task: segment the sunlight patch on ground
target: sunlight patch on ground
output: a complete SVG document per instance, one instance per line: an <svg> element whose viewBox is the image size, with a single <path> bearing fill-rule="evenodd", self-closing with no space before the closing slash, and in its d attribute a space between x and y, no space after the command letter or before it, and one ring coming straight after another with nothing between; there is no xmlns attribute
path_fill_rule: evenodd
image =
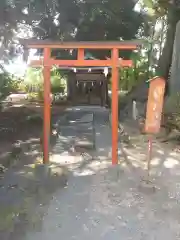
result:
<svg viewBox="0 0 180 240"><path fill-rule="evenodd" d="M173 168L177 165L179 165L179 161L173 158L167 158L165 162L164 161L164 166L167 168Z"/></svg>
<svg viewBox="0 0 180 240"><path fill-rule="evenodd" d="M25 142L29 143L37 141L38 143L39 139L40 138L29 138L28 140L24 142L25 144Z"/></svg>
<svg viewBox="0 0 180 240"><path fill-rule="evenodd" d="M25 105L23 104L14 104L13 107L23 107Z"/></svg>
<svg viewBox="0 0 180 240"><path fill-rule="evenodd" d="M39 154L39 150L33 150L31 151L24 151L24 154L28 156L33 156Z"/></svg>
<svg viewBox="0 0 180 240"><path fill-rule="evenodd" d="M125 162L122 161L124 160L119 160L119 163L122 168L127 168L127 163Z"/></svg>
<svg viewBox="0 0 180 240"><path fill-rule="evenodd" d="M96 171L98 171L107 167L111 166L111 160L107 161L108 160L100 161L96 160L96 161L91 162L88 166L95 170Z"/></svg>
<svg viewBox="0 0 180 240"><path fill-rule="evenodd" d="M107 159L103 161L95 160L92 162L91 162L85 166L82 170L78 169L77 168L75 172L74 170L74 176L84 176L93 175L102 170L106 169L111 166L111 160L107 160Z"/></svg>
<svg viewBox="0 0 180 240"><path fill-rule="evenodd" d="M178 157L180 160L180 154L176 152L170 152L169 155L173 157Z"/></svg>
<svg viewBox="0 0 180 240"><path fill-rule="evenodd" d="M151 165L154 166L158 166L160 162L161 159L157 157L153 158L151 161Z"/></svg>
<svg viewBox="0 0 180 240"><path fill-rule="evenodd" d="M60 155L61 154L53 154L53 156L52 156L50 161L53 163L66 164L75 164L82 161L82 157L80 156L74 156L68 155L68 152L64 152Z"/></svg>
<svg viewBox="0 0 180 240"><path fill-rule="evenodd" d="M73 175L76 176L88 176L93 175L96 173L92 170L90 169L86 169L82 171L74 171Z"/></svg>
<svg viewBox="0 0 180 240"><path fill-rule="evenodd" d="M131 156L127 156L127 159L130 160L134 161L135 159L135 158Z"/></svg>
<svg viewBox="0 0 180 240"><path fill-rule="evenodd" d="M16 173L18 175L26 178L27 179L31 179L35 180L35 177L34 170L36 166L32 166L28 165L24 170L25 171L20 171Z"/></svg>
<svg viewBox="0 0 180 240"><path fill-rule="evenodd" d="M158 153L162 155L164 154L164 151L161 150L157 150L157 154Z"/></svg>
<svg viewBox="0 0 180 240"><path fill-rule="evenodd" d="M145 164L144 158L142 159L138 157L136 158L133 156L127 156L127 158L131 163L133 166L138 167L139 166L140 167L144 167L144 162Z"/></svg>
<svg viewBox="0 0 180 240"><path fill-rule="evenodd" d="M146 159L147 154L143 153L140 153L136 151L137 152L130 150L124 148L124 150L125 154L129 157L127 158L132 157L129 159L141 161L147 160Z"/></svg>

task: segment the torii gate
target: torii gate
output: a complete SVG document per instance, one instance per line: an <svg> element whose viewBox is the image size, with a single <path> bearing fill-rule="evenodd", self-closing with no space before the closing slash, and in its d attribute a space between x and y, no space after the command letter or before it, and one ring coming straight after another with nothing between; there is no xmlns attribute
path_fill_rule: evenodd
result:
<svg viewBox="0 0 180 240"><path fill-rule="evenodd" d="M44 139L43 152L43 160L44 164L49 164L49 149L50 127L51 116L50 111L50 107L51 103L50 96L51 87L50 80L50 74L52 66L55 65L63 67L91 67L95 66L108 67L112 67L112 131L112 165L118 164L118 91L119 67L128 67L132 66L132 60L119 60L119 50L134 50L138 48L138 46L142 44L142 41L129 41L107 42L70 42L58 42L43 40L26 40L22 43L26 48L33 49L44 49L44 57L39 60L35 60L31 62L30 66L38 67L43 66L44 86L44 120L43 135ZM78 53L76 60L58 60L51 57L51 49L77 49ZM84 60L84 52L86 49L111 50L111 58L106 60Z"/></svg>

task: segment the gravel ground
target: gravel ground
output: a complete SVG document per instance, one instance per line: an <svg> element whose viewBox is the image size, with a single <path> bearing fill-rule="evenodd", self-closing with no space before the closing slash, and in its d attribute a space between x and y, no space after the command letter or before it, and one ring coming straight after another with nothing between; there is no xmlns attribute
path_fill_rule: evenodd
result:
<svg viewBox="0 0 180 240"><path fill-rule="evenodd" d="M89 108L86 112L81 106L75 112L80 112L72 117L76 122L78 116L91 119L89 113L94 113L95 121L96 139L95 137L96 150L89 150L85 147L81 152L76 150L72 142L75 134L71 132L71 128L67 126L59 130L59 140L52 157L52 162L58 163L64 165L70 169L68 184L63 190L58 190L52 195L52 199L48 205L44 207L44 214L40 221L39 228L28 230L23 240L51 240L61 239L65 240L76 239L80 240L91 239L131 239L135 240L176 239L180 239L180 223L179 219L180 211L179 203L180 189L179 181L180 169L179 161L180 157L177 153L172 153L159 146L155 141L153 155L151 177L152 183L145 184L142 180L146 173L145 169L146 149L147 143L141 141L137 142L136 147L129 149L124 149L124 155L120 157L121 165L114 167L111 166L111 129L108 122L108 112L104 109L95 109ZM88 125L92 127L91 120ZM72 115L72 109L68 114ZM66 149L62 150L65 145Z"/></svg>

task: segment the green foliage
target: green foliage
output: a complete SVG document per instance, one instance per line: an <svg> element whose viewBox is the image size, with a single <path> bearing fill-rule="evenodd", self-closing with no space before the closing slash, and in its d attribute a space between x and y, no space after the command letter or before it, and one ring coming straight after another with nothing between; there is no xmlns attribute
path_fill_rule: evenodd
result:
<svg viewBox="0 0 180 240"><path fill-rule="evenodd" d="M131 58L133 62L133 67L129 68L125 68L120 70L120 72L119 89L125 91L131 91L132 88L137 85L142 81L146 81L151 78L155 76L155 70L151 65L151 68L150 69L148 58L148 48L144 48L142 49L137 50L139 51L134 52L131 54ZM149 72L148 70L149 68Z"/></svg>
<svg viewBox="0 0 180 240"><path fill-rule="evenodd" d="M108 1L100 0L93 1L63 0L46 1L34 0L12 0L14 1L0 0L0 25L2 26L0 35L3 39L2 44L4 48L4 56L9 57L22 51L18 44L16 33L23 38L28 38L30 31L33 32L33 37L40 39L47 39L68 41L69 40L116 40L125 39L129 40L134 38L139 28L144 21L141 15L133 11L135 1L131 0L106 0Z"/></svg>
<svg viewBox="0 0 180 240"><path fill-rule="evenodd" d="M19 85L21 81L21 80L16 79L11 76L11 75L6 72L2 72L1 74L0 72L0 100L2 100L11 93L16 92L19 90Z"/></svg>
<svg viewBox="0 0 180 240"><path fill-rule="evenodd" d="M0 90L1 88L0 97L1 99L8 95L11 91L11 80L8 74L4 73L1 73L0 76Z"/></svg>
<svg viewBox="0 0 180 240"><path fill-rule="evenodd" d="M43 82L42 69L40 68L28 68L26 73L24 83L24 87L27 93L28 92L40 92L43 88Z"/></svg>
<svg viewBox="0 0 180 240"><path fill-rule="evenodd" d="M120 1L116 0L106 1L98 0L96 4L88 2L82 5L82 9L84 10L84 14L78 30L76 38L79 40L111 40L130 39L134 38L136 33L138 29L142 23L142 16L132 10L135 4L133 1L128 1L122 0Z"/></svg>
<svg viewBox="0 0 180 240"><path fill-rule="evenodd" d="M51 90L52 94L60 93L64 93L66 87L66 83L67 77L66 75L61 75L60 71L59 71L56 69L54 69L51 73Z"/></svg>
<svg viewBox="0 0 180 240"><path fill-rule="evenodd" d="M142 8L147 12L143 15L136 12L133 9L137 1L129 0L98 0L94 1L62 0L47 1L31 0L14 0L14 1L0 0L0 26L6 26L1 28L2 46L2 51L7 55L11 56L20 50L16 37L16 33L23 38L28 36L28 32L32 32L34 37L40 39L62 40L66 41L71 40L93 40L99 40L103 41L116 40L128 40L141 37L148 38L149 30L155 21L162 16L166 15L171 5L168 0L163 1L161 0L154 1L150 0L145 0L141 1ZM141 55L134 69L124 70L123 76L122 83L125 88L131 89L131 85L136 84L139 80L138 76L152 75L153 69L148 73L147 53L145 57ZM25 87L22 83L21 87L29 92L38 91L41 95L43 94L42 85L42 70L29 70L27 74ZM63 84L58 83L61 73L57 71L52 74L52 93L62 92L64 88ZM109 52L103 51L95 51L95 57L102 58L109 56ZM122 57L130 57L131 52L127 53L122 52ZM60 52L55 49L56 57ZM32 84L31 79L36 79ZM153 53L152 57L157 55Z"/></svg>
<svg viewBox="0 0 180 240"><path fill-rule="evenodd" d="M43 82L42 69L38 68L39 69L33 68L29 68L26 73L24 84L24 90L25 88L26 92L29 92L29 98L33 100L33 99L37 99L42 100L43 98L43 89L44 91ZM64 93L64 92L66 89L66 76L61 74L57 69L53 69L51 72L51 93L53 94L60 93Z"/></svg>

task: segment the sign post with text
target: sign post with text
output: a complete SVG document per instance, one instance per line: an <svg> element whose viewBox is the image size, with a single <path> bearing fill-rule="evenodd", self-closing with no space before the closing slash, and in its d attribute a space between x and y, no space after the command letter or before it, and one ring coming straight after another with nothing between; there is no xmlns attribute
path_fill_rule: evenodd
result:
<svg viewBox="0 0 180 240"><path fill-rule="evenodd" d="M144 132L147 134L149 134L148 145L147 164L148 178L149 180L150 165L152 157L152 134L156 134L160 131L162 114L164 100L165 86L165 81L164 79L159 77L154 77L150 82L148 97L148 99L146 113L145 127Z"/></svg>

